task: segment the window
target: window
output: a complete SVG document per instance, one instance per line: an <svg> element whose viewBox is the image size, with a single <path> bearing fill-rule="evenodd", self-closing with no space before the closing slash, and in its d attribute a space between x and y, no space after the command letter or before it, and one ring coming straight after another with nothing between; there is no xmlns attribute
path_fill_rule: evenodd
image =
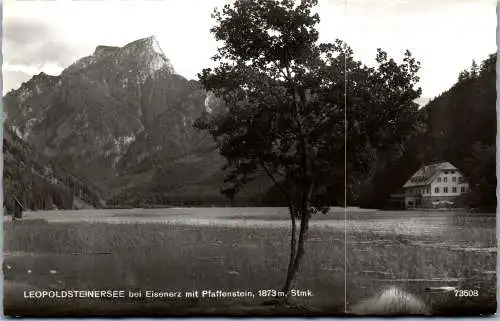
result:
<svg viewBox="0 0 500 321"><path fill-rule="evenodd" d="M437 182L441 182L441 177L438 177L437 180Z"/></svg>
<svg viewBox="0 0 500 321"><path fill-rule="evenodd" d="M446 184L447 181L447 177L444 177L443 180Z"/></svg>
<svg viewBox="0 0 500 321"><path fill-rule="evenodd" d="M452 190L453 193L456 193L457 192L457 188L455 187L453 187Z"/></svg>
<svg viewBox="0 0 500 321"><path fill-rule="evenodd" d="M430 194L430 188L428 186L427 190L427 194Z"/></svg>
<svg viewBox="0 0 500 321"><path fill-rule="evenodd" d="M456 182L457 180L458 179L454 176L453 178L452 176L452 182Z"/></svg>
<svg viewBox="0 0 500 321"><path fill-rule="evenodd" d="M465 187L462 186L461 188L461 192L464 193L465 191Z"/></svg>
<svg viewBox="0 0 500 321"><path fill-rule="evenodd" d="M448 187L444 187L443 189L443 193L448 193Z"/></svg>
<svg viewBox="0 0 500 321"><path fill-rule="evenodd" d="M435 187L435 193L439 193L439 187Z"/></svg>

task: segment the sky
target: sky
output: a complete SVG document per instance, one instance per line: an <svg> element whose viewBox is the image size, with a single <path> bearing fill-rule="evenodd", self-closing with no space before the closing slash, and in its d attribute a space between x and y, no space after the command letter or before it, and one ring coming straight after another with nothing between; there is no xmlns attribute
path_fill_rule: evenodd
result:
<svg viewBox="0 0 500 321"><path fill-rule="evenodd" d="M198 71L214 65L209 58L215 54L218 45L208 30L215 24L210 14L215 7L221 8L228 0L4 0L3 16L3 92L19 87L22 82L41 72L56 75L79 58L90 55L98 45L122 46L134 40L154 35L177 73L194 80ZM338 38L347 42L354 51L357 58L369 65L373 64L377 48L382 48L398 61L405 50L409 49L422 65L419 75L423 98L432 98L447 90L455 83L459 72L471 65L473 59L480 62L496 50L496 0L319 0L317 11L322 19L318 27L321 42L330 42Z"/></svg>

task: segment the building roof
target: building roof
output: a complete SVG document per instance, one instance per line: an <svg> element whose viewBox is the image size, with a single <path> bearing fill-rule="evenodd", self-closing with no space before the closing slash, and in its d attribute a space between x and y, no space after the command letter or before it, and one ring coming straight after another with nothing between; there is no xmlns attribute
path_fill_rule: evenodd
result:
<svg viewBox="0 0 500 321"><path fill-rule="evenodd" d="M404 188L418 186L425 186L430 184L434 179L437 176L444 170L459 170L449 162L442 162L440 163L435 163L427 165L422 167L410 177L410 178L403 186Z"/></svg>

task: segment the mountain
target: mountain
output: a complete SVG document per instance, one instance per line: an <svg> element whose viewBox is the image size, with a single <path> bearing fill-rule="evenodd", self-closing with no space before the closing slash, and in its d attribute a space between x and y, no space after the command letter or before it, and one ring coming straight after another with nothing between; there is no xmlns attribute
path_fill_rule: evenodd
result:
<svg viewBox="0 0 500 321"><path fill-rule="evenodd" d="M425 108L428 114L428 122L431 151L429 157L433 159L446 159L462 170L469 179L472 192L469 201L474 206L496 209L496 143L497 127L496 102L497 98L496 83L496 54L492 54L478 67L474 61L469 70L460 73L458 82L449 90L430 102Z"/></svg>
<svg viewBox="0 0 500 321"><path fill-rule="evenodd" d="M203 111L216 112L221 105L214 96L206 93L196 81L186 79L176 73L169 60L165 57L154 36L134 41L122 47L98 46L92 55L79 59L56 77L41 73L7 94L3 99L7 126L39 152L50 159L56 166L68 172L83 176L98 190L101 196L116 205L118 199L128 203L133 201L128 195L134 194L134 201L144 203L154 195L163 195L156 200L164 200L176 197L180 199L221 199L218 187L222 181L220 170L223 161L216 151L212 139L205 133L194 129L193 124Z"/></svg>
<svg viewBox="0 0 500 321"><path fill-rule="evenodd" d="M52 164L46 158L39 154L13 131L8 126L4 126L3 143L3 156L4 164L3 181L4 203L8 213L12 213L14 206L15 199L19 200L25 208L34 210L41 209L51 209L55 208L64 209L70 209L74 207L74 201L77 200L72 193L76 186L75 182L79 181L78 187L81 188L78 192L82 192L86 187L82 181L75 178L60 170ZM81 203L94 203L96 206L98 201L96 195L91 195L90 190L86 190L85 196L81 195L85 200L80 200ZM70 181L72 184L71 188L69 185Z"/></svg>
<svg viewBox="0 0 500 321"><path fill-rule="evenodd" d="M467 201L472 206L490 209L496 208L496 108L496 54L492 54L484 61L479 69L474 63L470 70L461 72L457 83L448 90L430 101L420 111L425 124L426 130L412 138L408 143L380 153L375 172L364 192L364 201L366 206L375 207L383 206L389 195L403 185L407 178L425 163L439 161L448 161L460 169L469 179L471 191Z"/></svg>
<svg viewBox="0 0 500 321"><path fill-rule="evenodd" d="M116 47L98 46L92 55L79 60L64 70L60 76L49 76L42 73L36 76L16 90L8 93L4 99L5 110L7 121L24 139L46 155L53 157L64 167L72 171L82 172L98 183L115 176L117 164L130 146L137 145L155 138L154 143L158 143L158 137L154 137L155 128L167 124L160 124L162 119L168 118L167 113L176 120L183 117L189 119L197 116L196 110L182 109L182 102L192 102L191 105L203 105L203 94L193 93L199 90L184 78L175 74L171 64L164 55L153 36L132 42L120 48ZM170 135L163 133L159 136L178 136L180 128L170 127ZM147 153L137 157L145 157Z"/></svg>

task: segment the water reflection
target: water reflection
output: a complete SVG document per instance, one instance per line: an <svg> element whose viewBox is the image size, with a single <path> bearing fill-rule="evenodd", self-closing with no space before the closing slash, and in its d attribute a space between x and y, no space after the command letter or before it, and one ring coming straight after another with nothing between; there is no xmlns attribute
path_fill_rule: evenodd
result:
<svg viewBox="0 0 500 321"><path fill-rule="evenodd" d="M52 222L99 222L122 224L146 224L151 223L168 224L237 227L289 228L290 224L286 208L265 208L250 207L246 208L182 208L148 209L104 210L26 212L25 219L42 219ZM332 210L326 215L315 215L311 222L311 228L316 228L342 230L347 229L348 232L367 232L387 234L425 236L430 237L442 235L454 236L472 230L476 233L494 230L496 218L494 214L468 213L461 211L382 211L348 208L346 213L344 209L337 208ZM347 216L347 221L343 220Z"/></svg>

